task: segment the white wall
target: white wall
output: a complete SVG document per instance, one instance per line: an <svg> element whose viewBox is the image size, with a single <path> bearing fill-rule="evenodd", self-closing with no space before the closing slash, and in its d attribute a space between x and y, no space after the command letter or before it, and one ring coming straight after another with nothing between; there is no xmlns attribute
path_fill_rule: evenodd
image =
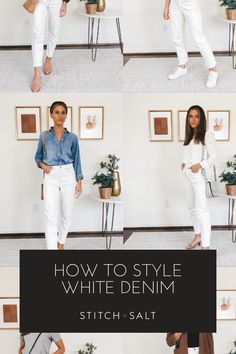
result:
<svg viewBox="0 0 236 354"><path fill-rule="evenodd" d="M169 21L164 21L162 15L163 14L164 0L152 0L144 1L130 0L124 2L124 53L138 53L170 51L175 51L171 35L171 30ZM220 8L218 0L198 0L201 6L203 17L203 23L208 40L214 50L227 50L227 25L218 19L219 16L224 16L224 10ZM188 31L186 38L187 47L191 51L195 51L197 49Z"/></svg>
<svg viewBox="0 0 236 354"><path fill-rule="evenodd" d="M225 161L232 158L236 151L236 141L235 137L236 127L235 117L236 111L235 103L236 95L232 94L188 94L126 94L125 99L125 149L126 153L125 168L125 227L136 227L175 226L192 225L184 195L184 185L182 173L180 167L182 156L182 143L178 141L178 110L185 110L194 104L199 104L206 110L231 110L231 133L229 142L217 142L218 157L217 166L217 176L221 173L225 166ZM149 142L148 110L173 110L173 120L174 142ZM219 225L227 223L227 201L220 198L209 200L212 224ZM165 208L166 200L169 204L169 208ZM210 171L207 176L211 178Z"/></svg>
<svg viewBox="0 0 236 354"><path fill-rule="evenodd" d="M73 222L70 231L101 231L101 205L89 198L90 193L98 194L98 188L92 185L91 178L100 167L99 163L110 153L114 153L121 158L120 167L121 178L123 181L123 149L122 145L123 133L123 94L88 94L83 93L79 94L0 94L0 123L1 127L0 134L0 149L4 163L0 176L1 193L0 204L0 233L43 232L43 214L42 209L43 203L40 199L40 186L42 178L42 171L35 166L34 157L38 141L17 141L15 127L15 106L42 106L42 116L43 130L46 130L47 108L54 100L64 100L68 105L73 107L73 132L78 134L78 106L104 106L104 139L99 141L80 141L82 165L84 176L82 196L74 202ZM122 206L117 206L114 230L122 230L123 224Z"/></svg>
<svg viewBox="0 0 236 354"><path fill-rule="evenodd" d="M6 1L4 0L0 0L1 13L0 14L0 45L29 45L31 42L31 35L32 15L27 13L22 6L24 0L20 1L10 0ZM80 6L84 7L84 2L82 3L78 0L71 0L68 6L68 13L65 18L62 19L61 30L59 40L59 44L80 44L87 43L87 20L84 16L80 16L78 13ZM101 24L100 43L115 43L118 41L116 28L114 20L106 20ZM116 0L107 0L107 7L115 9L122 10L122 1L117 2Z"/></svg>

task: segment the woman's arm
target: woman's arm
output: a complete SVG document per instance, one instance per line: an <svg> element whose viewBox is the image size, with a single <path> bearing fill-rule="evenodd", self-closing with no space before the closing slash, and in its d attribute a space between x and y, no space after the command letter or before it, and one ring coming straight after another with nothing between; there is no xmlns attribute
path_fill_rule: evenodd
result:
<svg viewBox="0 0 236 354"><path fill-rule="evenodd" d="M167 20L170 18L169 13L169 11L171 0L165 0L165 6L163 14L164 19Z"/></svg>
<svg viewBox="0 0 236 354"><path fill-rule="evenodd" d="M176 345L176 343L180 338L182 334L182 332L180 333L181 332L177 332L175 333L167 333L166 340L167 344L171 347L175 345Z"/></svg>
<svg viewBox="0 0 236 354"><path fill-rule="evenodd" d="M76 198L78 198L82 191L82 181L83 177L81 165L80 151L79 144L77 136L74 135L74 139L72 145L72 154L74 158L74 164L73 164L75 172L77 183L75 192L76 196Z"/></svg>
<svg viewBox="0 0 236 354"><path fill-rule="evenodd" d="M39 168L44 169L42 170L46 173L50 173L52 167L47 165L44 163L43 164L43 159L44 151L43 153L44 147L43 149L43 144L45 144L45 135L43 135L48 133L46 132L41 134L40 135L40 136L37 149L35 156L35 161L37 164Z"/></svg>
<svg viewBox="0 0 236 354"><path fill-rule="evenodd" d="M65 347L63 342L62 339L60 340L55 343L58 349L52 354L61 354L65 353Z"/></svg>
<svg viewBox="0 0 236 354"><path fill-rule="evenodd" d="M216 148L215 138L213 133L208 131L205 136L205 144L207 152L207 158L201 161L200 164L202 168L206 169L214 165L216 161L217 157L217 153Z"/></svg>
<svg viewBox="0 0 236 354"><path fill-rule="evenodd" d="M67 13L67 3L71 0L63 0L62 5L60 11L60 17L64 17Z"/></svg>
<svg viewBox="0 0 236 354"><path fill-rule="evenodd" d="M23 354L22 350L24 349L25 345L25 343L23 339L21 339L20 342L20 346L18 352L18 354Z"/></svg>

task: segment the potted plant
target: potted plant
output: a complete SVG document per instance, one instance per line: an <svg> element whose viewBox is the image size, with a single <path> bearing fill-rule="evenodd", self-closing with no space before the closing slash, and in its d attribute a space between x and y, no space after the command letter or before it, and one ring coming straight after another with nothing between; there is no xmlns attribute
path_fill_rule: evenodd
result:
<svg viewBox="0 0 236 354"><path fill-rule="evenodd" d="M107 199L111 198L113 183L114 185L114 176L110 173L97 172L93 178L91 179L94 180L94 185L97 184L101 186L99 188L100 196L103 199Z"/></svg>
<svg viewBox="0 0 236 354"><path fill-rule="evenodd" d="M81 350L81 348L78 352L78 354L94 354L94 353L97 348L96 346L95 346L91 343L86 343L85 347L86 348Z"/></svg>
<svg viewBox="0 0 236 354"><path fill-rule="evenodd" d="M226 191L228 195L236 195L236 153L234 156L234 160L230 161L227 161L226 166L227 166L225 170L223 171L219 177L220 177L220 182L225 182L226 184Z"/></svg>
<svg viewBox="0 0 236 354"><path fill-rule="evenodd" d="M234 342L234 346L229 353L230 354L236 354L236 339Z"/></svg>
<svg viewBox="0 0 236 354"><path fill-rule="evenodd" d="M118 163L120 160L121 159L117 158L115 154L109 154L108 156L109 162L103 162L103 160L100 164L101 168L105 169L112 174L115 179L114 182L112 190L112 196L119 196L121 192L121 188L120 177L118 170L119 168Z"/></svg>
<svg viewBox="0 0 236 354"><path fill-rule="evenodd" d="M96 14L97 8L97 0L79 0L81 1L85 1L85 5L86 11L88 14Z"/></svg>
<svg viewBox="0 0 236 354"><path fill-rule="evenodd" d="M225 6L226 8L226 13L227 19L232 20L236 20L236 0L220 0L218 1L222 4L219 6Z"/></svg>

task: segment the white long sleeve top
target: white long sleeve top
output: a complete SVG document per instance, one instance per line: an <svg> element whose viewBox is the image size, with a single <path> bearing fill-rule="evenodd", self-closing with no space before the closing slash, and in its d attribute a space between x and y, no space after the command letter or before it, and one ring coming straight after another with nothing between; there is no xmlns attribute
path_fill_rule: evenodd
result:
<svg viewBox="0 0 236 354"><path fill-rule="evenodd" d="M204 170L214 165L216 161L217 156L216 149L215 138L213 133L209 131L207 131L205 135L205 145L202 145L202 143L195 143L193 139L187 146L184 146L183 161L182 161L185 165L190 167L191 166L195 164L200 163L200 164Z"/></svg>

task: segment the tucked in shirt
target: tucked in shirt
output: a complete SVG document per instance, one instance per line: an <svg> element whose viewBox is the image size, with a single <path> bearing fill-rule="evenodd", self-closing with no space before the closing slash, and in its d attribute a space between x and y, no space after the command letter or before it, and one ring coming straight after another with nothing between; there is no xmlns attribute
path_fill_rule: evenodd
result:
<svg viewBox="0 0 236 354"><path fill-rule="evenodd" d="M188 333L188 348L198 348L199 346L199 333Z"/></svg>
<svg viewBox="0 0 236 354"><path fill-rule="evenodd" d="M49 128L51 129L40 134L37 150L35 156L35 160L38 166L40 162L42 162L50 166L58 166L62 165L73 164L74 170L75 170L76 180L82 179L83 178L81 166L80 152L78 139L76 135L72 133L65 129L63 134L61 140L58 140L53 128Z"/></svg>
<svg viewBox="0 0 236 354"><path fill-rule="evenodd" d="M52 342L56 343L61 340L61 337L59 333L41 333L33 349L32 353L37 354L48 354L50 353L50 349ZM24 349L23 350L23 354L28 354L33 346L35 341L39 334L40 333L30 333L20 337L20 339L24 341L25 345Z"/></svg>
<svg viewBox="0 0 236 354"><path fill-rule="evenodd" d="M188 145L184 146L184 148L183 163L188 166L191 166L198 163L202 166L202 168L206 169L214 165L217 157L215 140L214 135L212 132L207 131L205 135L205 146L201 143L195 143L193 139Z"/></svg>

